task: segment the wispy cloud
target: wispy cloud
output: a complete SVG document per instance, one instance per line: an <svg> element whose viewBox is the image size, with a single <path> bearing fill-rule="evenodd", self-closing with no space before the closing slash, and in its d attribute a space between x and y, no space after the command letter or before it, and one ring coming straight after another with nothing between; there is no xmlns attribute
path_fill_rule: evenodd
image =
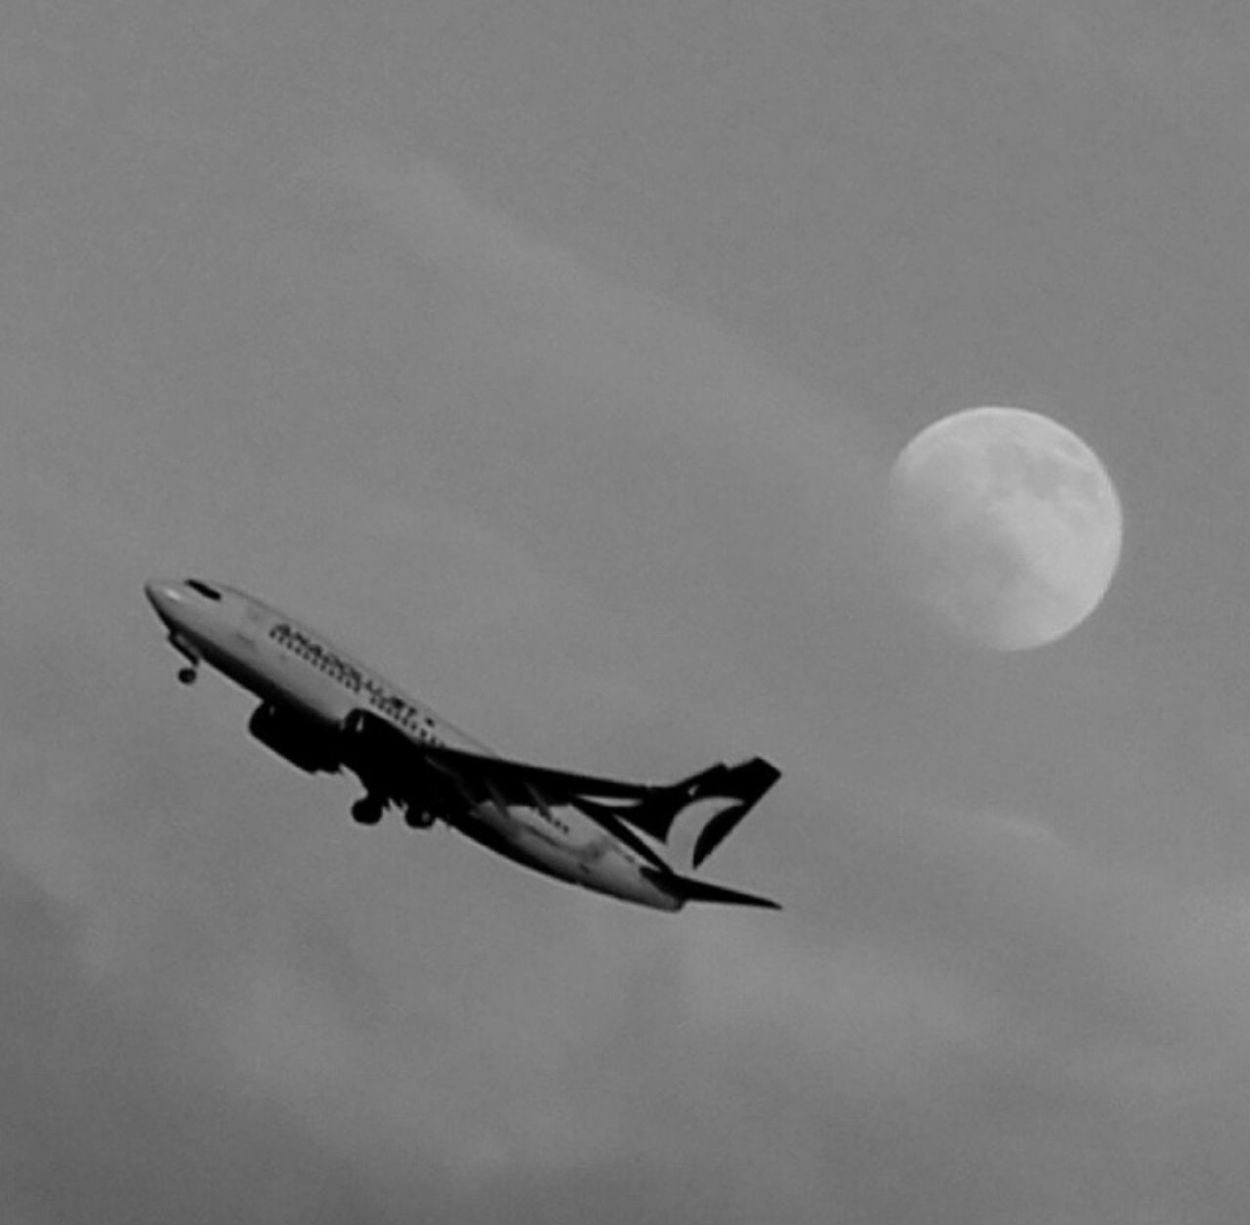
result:
<svg viewBox="0 0 1250 1225"><path fill-rule="evenodd" d="M318 141L376 85L386 45L353 17L351 40L313 13L271 4L200 59L202 26L159 27L138 103L118 86L119 131L49 91L66 131L26 128L37 154L3 189L7 293L0 313L0 936L7 967L0 1086L20 1120L4 1192L18 1220L1181 1221L1225 1225L1245 1202L1246 916L1237 853L1245 797L1243 716L1234 684L1217 711L1166 683L1185 643L1140 643L1118 656L1115 608L1087 635L1032 659L974 661L921 637L878 573L875 521L891 452L932 387L1051 371L1086 348L1122 356L1166 346L1074 334L1085 319L1132 331L1134 281L1086 256L1138 233L1124 260L1172 281L1148 257L1156 216L1179 226L1223 158L1151 142L1151 122L1130 161L1072 139L1126 113L1099 108L1101 75L1178 70L1181 94L1199 82L1220 32L1213 18L994 6L1007 19L947 32L947 9L825 7L758 27L731 14L713 44L674 8L678 48L651 77L613 57L625 38L578 15L574 37L549 60L547 27L515 19L540 56L444 15L428 56L469 97L476 45L505 78L488 107L437 141L421 125L409 148L356 137L308 158L288 128L238 120L281 113ZM438 831L351 826L347 780L304 779L258 748L245 733L244 695L210 680L181 692L138 583L154 571L205 569L305 615L508 752L660 776L738 751L775 755L786 775L711 874L778 894L783 914L659 917L534 880ZM691 236L760 235L751 257L726 270L723 293L751 292L744 270L776 269L768 291L867 352L856 387L897 363L904 409L856 405L780 370L723 322L600 259L594 210L575 240L510 178L491 142L499 98L529 97L534 65L612 59L616 89L680 82L680 97L658 96L627 116L597 149L607 182L642 165L662 174L706 138L705 182L648 182L656 201L634 250L673 249ZM1067 156L1089 157L1090 215L1044 204L1065 194ZM621 18L651 56L669 55L648 14ZM1038 59L1100 87L1048 93ZM633 131L629 115L680 119L679 140ZM534 114L535 148L569 139L554 113ZM1174 280L1188 303L1207 298L1203 270ZM1209 173L1155 177L1161 152ZM1158 182L1157 211L1119 210ZM835 93L821 37L840 41Z"/></svg>

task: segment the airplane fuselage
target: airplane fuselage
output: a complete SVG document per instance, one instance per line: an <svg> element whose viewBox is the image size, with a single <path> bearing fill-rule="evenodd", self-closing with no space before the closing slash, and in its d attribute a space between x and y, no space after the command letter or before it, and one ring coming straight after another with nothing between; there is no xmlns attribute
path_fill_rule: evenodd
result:
<svg viewBox="0 0 1250 1225"><path fill-rule="evenodd" d="M304 770L333 772L354 766L342 749L342 730L352 712L367 709L417 744L439 745L490 756L490 750L309 627L237 588L189 580L147 583L146 592L176 649L189 660L179 677L189 683L201 659L261 699L251 729L260 740ZM404 801L409 824L419 828L439 818L464 834L514 860L553 877L637 904L670 911L681 909L684 900L643 871L648 861L573 805L550 806L536 792L531 806L463 793L453 780L432 771L428 778L414 779ZM380 806L370 815L357 818L371 825L380 815Z"/></svg>

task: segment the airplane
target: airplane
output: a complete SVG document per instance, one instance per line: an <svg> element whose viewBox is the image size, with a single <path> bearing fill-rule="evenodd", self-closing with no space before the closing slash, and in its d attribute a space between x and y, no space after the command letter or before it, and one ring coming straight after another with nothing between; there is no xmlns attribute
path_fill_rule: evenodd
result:
<svg viewBox="0 0 1250 1225"><path fill-rule="evenodd" d="M356 823L375 826L391 805L398 809L409 828L425 829L438 820L513 861L560 880L626 901L668 912L680 911L688 901L780 909L777 902L677 873L660 854L677 817L689 806L708 800L730 801L706 822L695 843L692 860L697 869L775 783L781 771L759 756L732 766L720 763L669 785L630 782L526 763L501 757L377 674L314 630L239 588L191 578L148 581L144 591L184 663L177 676L184 685L194 682L203 661L261 699L248 723L250 734L289 763L310 774L352 771L366 790L350 809Z"/></svg>

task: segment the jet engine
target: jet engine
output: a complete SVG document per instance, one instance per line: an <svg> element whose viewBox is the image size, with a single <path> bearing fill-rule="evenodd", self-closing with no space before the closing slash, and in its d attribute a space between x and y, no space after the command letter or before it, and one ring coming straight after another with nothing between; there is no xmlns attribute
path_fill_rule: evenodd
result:
<svg viewBox="0 0 1250 1225"><path fill-rule="evenodd" d="M310 720L268 704L261 704L249 719L248 730L256 739L290 763L309 773L325 772L332 773L340 769L341 759L332 734Z"/></svg>

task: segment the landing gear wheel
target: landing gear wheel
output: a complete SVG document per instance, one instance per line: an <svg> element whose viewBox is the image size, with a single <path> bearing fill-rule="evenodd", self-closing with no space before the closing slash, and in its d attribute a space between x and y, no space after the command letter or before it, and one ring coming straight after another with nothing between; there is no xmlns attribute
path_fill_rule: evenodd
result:
<svg viewBox="0 0 1250 1225"><path fill-rule="evenodd" d="M352 804L351 813L354 820L361 825L372 826L378 824L383 814L383 803L370 796L366 796Z"/></svg>
<svg viewBox="0 0 1250 1225"><path fill-rule="evenodd" d="M426 811L407 808L404 811L404 820L408 827L414 829L427 829L433 825L435 818L433 813Z"/></svg>
<svg viewBox="0 0 1250 1225"><path fill-rule="evenodd" d="M178 680L185 685L191 685L197 678L197 669L191 666L187 666L180 669L177 674Z"/></svg>

